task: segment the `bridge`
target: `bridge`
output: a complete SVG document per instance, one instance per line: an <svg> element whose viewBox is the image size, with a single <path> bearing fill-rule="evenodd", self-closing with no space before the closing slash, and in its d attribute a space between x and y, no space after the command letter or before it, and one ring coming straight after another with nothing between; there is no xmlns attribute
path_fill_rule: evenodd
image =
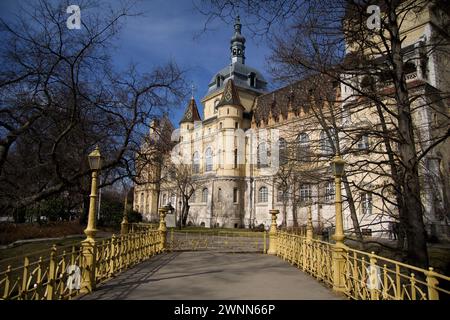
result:
<svg viewBox="0 0 450 320"><path fill-rule="evenodd" d="M396 300L435 300L449 297L450 278L431 269L427 270L369 253L353 249L345 245L340 237L335 237L336 243L325 242L314 238L311 221L308 222L306 234L298 234L277 230L277 210L270 210L272 221L270 232L239 232L208 230L191 232L172 230L168 231L165 222L166 208L161 208L158 230L149 224L124 224L120 235L99 241L89 236L77 246L60 249L53 247L48 256L25 257L22 264L8 266L7 270L0 273L0 298L5 299L29 300L80 299L185 299L327 299Z"/></svg>
<svg viewBox="0 0 450 320"><path fill-rule="evenodd" d="M141 299L150 300L164 299L169 300L216 300L244 299L257 300L264 300L281 299L285 300L310 299L328 300L342 298L310 276L301 272L296 268L276 257L259 253L229 253L206 250L199 251L171 252L157 256L132 268L100 286L91 294L85 295L80 299L111 300Z"/></svg>

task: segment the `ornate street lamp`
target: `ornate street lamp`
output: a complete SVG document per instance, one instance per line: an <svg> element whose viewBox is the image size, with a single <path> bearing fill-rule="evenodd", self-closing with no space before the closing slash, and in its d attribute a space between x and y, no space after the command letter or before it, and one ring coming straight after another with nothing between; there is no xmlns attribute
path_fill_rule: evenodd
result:
<svg viewBox="0 0 450 320"><path fill-rule="evenodd" d="M341 179L344 174L345 162L339 155L336 155L331 163L331 167L333 174L335 177L335 200L336 222L335 232L333 238L338 245L343 245L344 238L343 225L342 203L341 184Z"/></svg>
<svg viewBox="0 0 450 320"><path fill-rule="evenodd" d="M98 146L96 146L95 150L89 154L88 158L90 167L92 171L92 180L91 187L90 202L87 228L83 231L86 235L88 240L93 240L95 236L97 230L95 229L96 205L96 201L98 190L97 179L98 181L98 173L101 167L101 156L100 151Z"/></svg>

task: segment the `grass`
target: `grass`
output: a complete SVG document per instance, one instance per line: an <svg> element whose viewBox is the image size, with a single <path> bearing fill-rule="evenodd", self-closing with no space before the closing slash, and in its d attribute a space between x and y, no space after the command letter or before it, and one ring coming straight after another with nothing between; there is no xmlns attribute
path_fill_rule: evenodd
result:
<svg viewBox="0 0 450 320"><path fill-rule="evenodd" d="M86 237L80 234L80 237L74 238L69 238L57 240L40 241L38 242L26 243L13 247L0 250L0 272L5 271L9 264L13 267L19 266L23 263L25 255L29 257L31 261L36 261L41 255L45 260L50 254L50 250L54 244L56 245L57 251L60 252L65 249L67 251L72 246L78 245ZM100 239L108 237L112 234L108 232L98 232L98 238Z"/></svg>
<svg viewBox="0 0 450 320"><path fill-rule="evenodd" d="M40 238L50 238L61 237L69 235L82 235L84 227L77 221L67 221L65 222L51 222L43 225L26 223L21 224L5 223L0 223L0 245L4 245L12 243L18 240L22 240Z"/></svg>

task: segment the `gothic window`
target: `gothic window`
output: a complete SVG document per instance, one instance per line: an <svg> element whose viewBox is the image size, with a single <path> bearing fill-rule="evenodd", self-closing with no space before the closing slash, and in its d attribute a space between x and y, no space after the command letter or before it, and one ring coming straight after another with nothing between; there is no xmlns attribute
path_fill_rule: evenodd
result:
<svg viewBox="0 0 450 320"><path fill-rule="evenodd" d="M363 215L368 214L372 214L372 193L370 192L362 192L360 197L361 207L361 212Z"/></svg>
<svg viewBox="0 0 450 320"><path fill-rule="evenodd" d="M333 181L328 181L325 187L325 201L333 201L335 198L335 185Z"/></svg>
<svg viewBox="0 0 450 320"><path fill-rule="evenodd" d="M300 201L303 202L307 202L311 200L312 198L312 188L310 184L303 184L301 185L300 186Z"/></svg>
<svg viewBox="0 0 450 320"><path fill-rule="evenodd" d="M280 165L284 165L288 162L288 158L287 143L285 139L284 138L280 138L278 141L279 155L279 163Z"/></svg>
<svg viewBox="0 0 450 320"><path fill-rule="evenodd" d="M310 161L310 142L309 135L306 133L300 133L297 139L298 144L297 151L297 160L300 161Z"/></svg>
<svg viewBox="0 0 450 320"><path fill-rule="evenodd" d="M208 147L205 153L205 170L206 172L214 170L213 169L213 156L212 149Z"/></svg>
<svg viewBox="0 0 450 320"><path fill-rule="evenodd" d="M205 188L202 191L202 197L201 199L203 203L206 203L208 199L208 190L209 189Z"/></svg>
<svg viewBox="0 0 450 320"><path fill-rule="evenodd" d="M193 156L193 172L194 174L198 174L200 170L200 160L199 153L197 152L195 152Z"/></svg>
<svg viewBox="0 0 450 320"><path fill-rule="evenodd" d="M258 202L260 203L264 203L268 201L268 191L267 187L263 186L259 189Z"/></svg>
<svg viewBox="0 0 450 320"><path fill-rule="evenodd" d="M218 189L217 202L221 202L222 200L222 189L220 188Z"/></svg>
<svg viewBox="0 0 450 320"><path fill-rule="evenodd" d="M257 164L258 168L268 167L268 152L267 147L265 142L263 142L258 145L257 156Z"/></svg>

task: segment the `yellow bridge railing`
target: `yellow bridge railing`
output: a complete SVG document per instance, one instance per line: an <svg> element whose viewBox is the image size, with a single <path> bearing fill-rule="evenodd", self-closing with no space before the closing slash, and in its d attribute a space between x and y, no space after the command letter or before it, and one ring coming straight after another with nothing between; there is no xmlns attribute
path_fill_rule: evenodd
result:
<svg viewBox="0 0 450 320"><path fill-rule="evenodd" d="M333 244L302 236L285 232L277 232L276 237L269 241L276 241L277 247L277 255L318 279L331 286L340 281L344 284L343 290L339 290L351 299L374 300L434 300L450 298L450 277L437 273L431 268L427 270L376 255L347 247L343 247L343 265L336 264L334 253L337 247Z"/></svg>
<svg viewBox="0 0 450 320"><path fill-rule="evenodd" d="M137 231L118 236L114 236L97 243L91 248L89 253L93 255L94 264L87 264L86 251L83 251L82 243L68 247L57 248L53 246L49 253L34 255L34 258L24 257L23 262L17 265L9 265L6 270L0 273L0 299L19 300L40 300L69 299L89 290L85 289L83 279L86 273L92 273L92 279L94 285L102 282L138 263L150 258L164 250L162 241L164 237L161 231L150 229L141 228Z"/></svg>

